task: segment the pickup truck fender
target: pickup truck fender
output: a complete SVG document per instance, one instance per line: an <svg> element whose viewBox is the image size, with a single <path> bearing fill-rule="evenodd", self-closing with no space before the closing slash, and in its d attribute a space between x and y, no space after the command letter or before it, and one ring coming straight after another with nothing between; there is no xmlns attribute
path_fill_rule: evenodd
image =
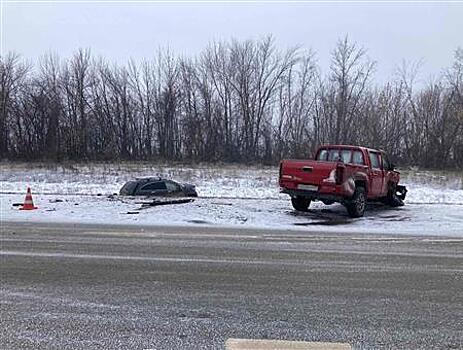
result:
<svg viewBox="0 0 463 350"><path fill-rule="evenodd" d="M355 193L356 183L360 183L364 184L365 192L368 192L369 185L369 181L367 176L366 175L366 174L360 172L356 172L356 173L351 174L342 184L344 192L346 195L351 196Z"/></svg>

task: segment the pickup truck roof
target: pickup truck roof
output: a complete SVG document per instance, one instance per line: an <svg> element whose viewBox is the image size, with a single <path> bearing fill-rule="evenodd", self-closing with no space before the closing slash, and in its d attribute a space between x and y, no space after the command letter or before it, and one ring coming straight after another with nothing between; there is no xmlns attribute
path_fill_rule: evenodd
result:
<svg viewBox="0 0 463 350"><path fill-rule="evenodd" d="M350 149L362 149L367 151L376 152L380 152L384 153L384 151L379 149L374 149L361 146L351 145L335 144L337 145L329 144L325 144L327 145L323 145L319 146L316 153L318 153L318 150L323 149L328 149L326 148L335 149L339 148Z"/></svg>

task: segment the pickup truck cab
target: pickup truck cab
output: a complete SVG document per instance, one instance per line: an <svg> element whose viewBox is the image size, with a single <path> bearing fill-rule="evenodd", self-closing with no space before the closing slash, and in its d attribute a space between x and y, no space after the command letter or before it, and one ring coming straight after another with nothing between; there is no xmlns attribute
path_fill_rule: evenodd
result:
<svg viewBox="0 0 463 350"><path fill-rule="evenodd" d="M279 183L281 192L289 194L294 208L299 211L307 211L312 200L319 200L326 204L338 202L344 205L351 217L363 217L366 201L380 201L392 206L402 206L407 191L405 186L399 185L400 173L394 169L394 165L389 160L385 151L349 145L324 145L317 149L314 160L284 160L280 162Z"/></svg>

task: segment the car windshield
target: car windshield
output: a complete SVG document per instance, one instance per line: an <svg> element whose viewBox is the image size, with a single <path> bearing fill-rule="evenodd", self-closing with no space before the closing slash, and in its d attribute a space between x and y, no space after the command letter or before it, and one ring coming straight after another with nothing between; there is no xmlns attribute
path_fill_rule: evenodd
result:
<svg viewBox="0 0 463 350"><path fill-rule="evenodd" d="M334 162L336 162L340 160L344 162L345 163L350 163L351 161L352 151L348 149L322 149L318 152L316 160Z"/></svg>

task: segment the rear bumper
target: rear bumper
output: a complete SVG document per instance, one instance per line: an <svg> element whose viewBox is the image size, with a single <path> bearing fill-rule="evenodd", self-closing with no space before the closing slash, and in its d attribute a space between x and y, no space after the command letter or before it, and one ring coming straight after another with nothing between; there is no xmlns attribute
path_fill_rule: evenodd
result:
<svg viewBox="0 0 463 350"><path fill-rule="evenodd" d="M309 198L312 200L333 201L336 202L344 202L345 198L345 197L339 194L335 193L326 193L318 191L309 191L305 190L293 189L282 188L280 192L283 193L290 195L292 197L302 197Z"/></svg>
<svg viewBox="0 0 463 350"><path fill-rule="evenodd" d="M315 199L335 201L340 201L345 198L352 196L353 193L347 193L345 188L349 188L342 184L337 184L333 181L328 181L331 179L325 179L317 184L304 183L298 181L282 179L280 178L279 184L280 186L280 192L288 194L292 196L300 196ZM297 188L300 186L304 186L306 185L311 186L316 188L305 189Z"/></svg>

